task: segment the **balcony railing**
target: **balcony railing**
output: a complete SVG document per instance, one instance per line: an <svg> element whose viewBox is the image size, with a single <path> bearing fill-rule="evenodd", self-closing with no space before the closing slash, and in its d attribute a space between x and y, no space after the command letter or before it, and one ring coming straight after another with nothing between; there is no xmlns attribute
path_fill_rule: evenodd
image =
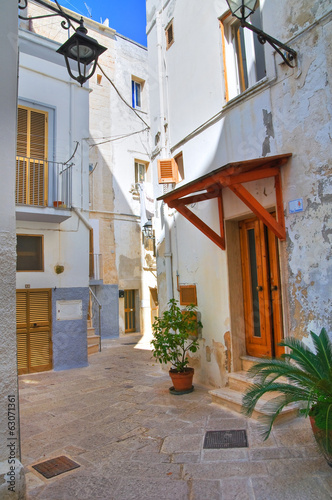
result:
<svg viewBox="0 0 332 500"><path fill-rule="evenodd" d="M72 204L72 168L73 164L68 165L62 163L24 157L16 157L16 205L23 205L39 207L45 207L52 206L57 207L70 208Z"/></svg>
<svg viewBox="0 0 332 500"><path fill-rule="evenodd" d="M90 280L98 280L98 281L103 279L103 274L102 255L100 254L89 253L89 276Z"/></svg>

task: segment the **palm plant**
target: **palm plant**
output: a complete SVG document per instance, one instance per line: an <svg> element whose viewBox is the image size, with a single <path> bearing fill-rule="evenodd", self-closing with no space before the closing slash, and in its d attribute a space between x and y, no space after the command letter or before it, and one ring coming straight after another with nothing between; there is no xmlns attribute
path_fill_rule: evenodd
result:
<svg viewBox="0 0 332 500"><path fill-rule="evenodd" d="M251 416L258 400L266 393L277 393L276 397L268 401L264 407L269 415L265 418L267 425L264 440L269 437L274 422L284 407L296 402L300 407L299 411L301 415L312 417L315 421L315 427L319 434L323 434L324 438L322 443L324 454L331 455L332 451L331 437L332 433L332 344L324 327L318 335L310 331L310 337L315 348L315 352L306 346L303 342L293 338L284 339L279 345L290 348L290 352L283 354L280 359L269 359L261 361L250 368L248 372L250 376L254 377L254 382L244 395L242 403L242 410L246 415ZM315 436L318 442L317 433L313 427ZM286 379L280 380L280 376Z"/></svg>

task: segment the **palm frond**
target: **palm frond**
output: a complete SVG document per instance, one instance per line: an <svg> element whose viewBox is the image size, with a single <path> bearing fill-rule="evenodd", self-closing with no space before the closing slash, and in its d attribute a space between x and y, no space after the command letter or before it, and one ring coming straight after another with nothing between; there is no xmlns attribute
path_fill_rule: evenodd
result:
<svg viewBox="0 0 332 500"><path fill-rule="evenodd" d="M316 348L316 354L321 363L322 367L324 367L324 373L327 377L332 367L332 344L324 327L322 329L319 335L318 335L311 331L310 332L311 337L314 344Z"/></svg>
<svg viewBox="0 0 332 500"><path fill-rule="evenodd" d="M285 396L286 395L279 396L268 401L266 403L262 408L262 411L266 412L266 414L259 417L259 421L264 425L262 434L263 440L267 440L270 435L274 423L277 418L285 407L295 403L301 402L302 400L301 395L290 394Z"/></svg>
<svg viewBox="0 0 332 500"><path fill-rule="evenodd" d="M318 363L316 355L301 341L292 337L285 339L278 344L284 347L288 347L292 350L291 353L286 353L282 355L283 359L290 359L294 361L302 368L309 373L321 379L321 371L317 365Z"/></svg>
<svg viewBox="0 0 332 500"><path fill-rule="evenodd" d="M251 385L244 395L242 401L242 412L246 415L250 417L252 414L258 401L262 396L268 392L274 392L281 393L279 397L286 398L294 398L294 401L298 401L311 399L314 395L311 396L311 391L307 389L299 387L284 383L279 383L261 384L257 383L252 385Z"/></svg>

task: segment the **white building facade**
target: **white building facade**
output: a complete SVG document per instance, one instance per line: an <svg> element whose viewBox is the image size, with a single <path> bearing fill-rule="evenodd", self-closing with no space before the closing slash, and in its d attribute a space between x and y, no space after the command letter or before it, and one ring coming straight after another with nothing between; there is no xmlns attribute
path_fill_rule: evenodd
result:
<svg viewBox="0 0 332 500"><path fill-rule="evenodd" d="M87 366L87 314L89 302L89 276L88 169L89 161L86 141L89 131L88 89L80 86L69 77L63 57L55 52L61 44L24 29L19 29L19 47L20 59L19 70L15 198L16 209L17 261L16 284L18 363L19 374L52 369L59 370Z"/></svg>
<svg viewBox="0 0 332 500"><path fill-rule="evenodd" d="M100 56L95 74L89 81L89 129L82 143L87 148L89 156L89 214L90 236L89 263L89 284L97 300L92 300L93 325L97 333L101 332L102 338L110 338L129 333L150 333L152 317L157 314L156 269L153 240L143 238L142 227L154 211L152 196L152 170L150 166L150 145L147 52L146 48L122 36L109 26L108 19L102 24L84 17L84 23L90 35L108 49ZM64 30L59 31L57 24L47 19L34 19L27 28L51 40L65 41L68 35ZM28 15L34 17L45 13L46 9L31 0L28 6ZM98 322L99 306L101 315L100 331ZM79 14L63 9L78 18Z"/></svg>
<svg viewBox="0 0 332 500"><path fill-rule="evenodd" d="M269 44L261 45L250 30L243 30L231 15L226 1L218 0L202 4L199 0L157 2L147 0L147 24L150 82L151 134L156 146L154 151L155 193L159 200L154 220L157 236L157 266L160 309L164 310L169 299L173 297L185 304L188 289L192 300L196 301L203 325L199 350L190 361L200 381L216 387L226 386L229 373L241 371L241 357L279 356L282 352L278 344L283 337L292 335L305 340L310 329L318 333L323 326L331 331L331 223L329 217L331 210L331 79L331 7L329 1L311 2L302 0L291 3L262 0L250 22L298 52L295 68L289 67Z"/></svg>

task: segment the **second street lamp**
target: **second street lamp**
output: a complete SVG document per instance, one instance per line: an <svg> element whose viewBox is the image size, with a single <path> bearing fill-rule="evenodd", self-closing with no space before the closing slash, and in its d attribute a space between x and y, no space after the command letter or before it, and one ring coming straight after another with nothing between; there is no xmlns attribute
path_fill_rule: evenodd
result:
<svg viewBox="0 0 332 500"><path fill-rule="evenodd" d="M297 55L296 51L287 46L246 21L249 16L254 13L258 5L258 0L226 0L233 16L240 20L242 28L247 28L257 34L258 41L262 44L268 43L277 51L284 61L289 67L294 67L296 66L290 63L296 59Z"/></svg>

